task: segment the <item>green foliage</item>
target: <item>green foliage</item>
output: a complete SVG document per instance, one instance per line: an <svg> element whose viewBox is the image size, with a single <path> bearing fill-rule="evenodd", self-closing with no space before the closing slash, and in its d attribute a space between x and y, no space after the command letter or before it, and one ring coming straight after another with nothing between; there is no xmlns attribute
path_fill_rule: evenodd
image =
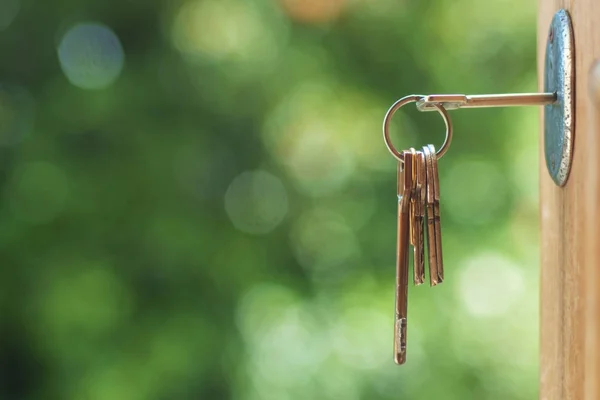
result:
<svg viewBox="0 0 600 400"><path fill-rule="evenodd" d="M537 303L538 193L537 110L529 109L459 111L452 114L456 132L452 147L440 163L446 281L440 287L410 287L408 362L403 368L393 365L392 350L396 191L395 162L385 149L380 132L384 112L398 98L411 93L471 93L536 91L535 3L510 0L491 2L468 0L433 2L401 0L353 1L282 0L72 1L34 2L0 2L0 48L3 53L0 78L0 248L3 264L0 273L0 397L10 399L118 400L209 399L267 400L336 399L531 399L537 395ZM394 139L399 147L441 143L443 126L438 115L407 110L394 118Z"/></svg>

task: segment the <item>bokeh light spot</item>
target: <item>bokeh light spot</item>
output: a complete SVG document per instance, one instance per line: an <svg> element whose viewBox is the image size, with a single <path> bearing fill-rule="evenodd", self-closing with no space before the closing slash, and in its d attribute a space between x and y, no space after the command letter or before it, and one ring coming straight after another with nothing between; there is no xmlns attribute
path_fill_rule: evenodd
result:
<svg viewBox="0 0 600 400"><path fill-rule="evenodd" d="M381 124L381 108L378 103L362 93L333 85L327 81L301 82L290 93L285 100L276 106L266 123L264 133L264 139L268 148L285 167L293 179L299 191L310 196L319 197L332 194L344 188L351 179L359 163L368 168L380 169L383 164L389 169L390 160L384 146L369 134L374 127Z"/></svg>
<svg viewBox="0 0 600 400"><path fill-rule="evenodd" d="M83 89L99 89L107 87L119 77L124 65L124 50L118 37L109 27L96 23L80 23L69 29L60 42L58 49L58 55L61 67L67 78L72 84Z"/></svg>
<svg viewBox="0 0 600 400"><path fill-rule="evenodd" d="M280 179L265 171L258 170L244 172L234 179L227 190L225 196L225 209L230 219L236 228L243 232L251 234L265 234L273 230L282 222L288 211L288 199L286 190Z"/></svg>
<svg viewBox="0 0 600 400"><path fill-rule="evenodd" d="M276 318L255 347L254 363L263 379L276 386L284 386L288 384L302 384L308 381L313 373L318 369L319 362L328 355L326 345L319 334L319 326L309 312L299 306L287 308Z"/></svg>
<svg viewBox="0 0 600 400"><path fill-rule="evenodd" d="M64 259L59 265L45 264L46 269L40 272L39 285L32 295L35 300L35 305L39 313L36 317L43 333L42 344L59 357L65 359L73 359L88 354L97 354L97 350L89 346L90 341L110 334L129 317L133 306L133 300L128 288L115 272L110 263L99 260L72 260ZM69 346L73 352L63 352L64 346Z"/></svg>
<svg viewBox="0 0 600 400"><path fill-rule="evenodd" d="M12 23L16 17L21 7L20 0L0 0L0 30L6 30Z"/></svg>
<svg viewBox="0 0 600 400"><path fill-rule="evenodd" d="M9 203L12 214L18 219L31 224L41 224L48 223L55 219L64 209L68 196L68 181L64 172L53 164L45 162L32 162L22 166L16 175L15 185L9 193Z"/></svg>
<svg viewBox="0 0 600 400"><path fill-rule="evenodd" d="M314 209L302 214L294 224L291 235L292 247L299 263L314 275L317 280L326 278L330 279L338 275L347 273L350 260L357 259L360 255L360 247L354 231L349 227L343 217L336 213L325 209Z"/></svg>
<svg viewBox="0 0 600 400"><path fill-rule="evenodd" d="M362 370L369 370L376 369L385 365L389 362L389 336L385 333L389 332L389 316L376 309L360 307L353 307L345 310L331 331L332 339L331 341L340 359L350 367Z"/></svg>
<svg viewBox="0 0 600 400"><path fill-rule="evenodd" d="M445 194L443 203L446 211L451 218L460 223L474 225L483 225L498 217L498 213L507 202L507 187L506 176L492 163L482 160L465 160L457 161L444 173L441 177L442 190ZM451 188L451 190L444 191L444 188Z"/></svg>
<svg viewBox="0 0 600 400"><path fill-rule="evenodd" d="M288 148L290 158L286 159L303 192L315 195L323 195L339 189L346 183L354 169L354 157L342 151L341 146L337 146L335 140L330 134L332 130L318 121L307 121L303 124L295 127L298 130L291 135L297 135L293 147Z"/></svg>
<svg viewBox="0 0 600 400"><path fill-rule="evenodd" d="M148 379L145 380L146 385L141 384L138 374L131 374L131 369L139 369L121 359L116 359L118 360L111 363L101 363L95 368L90 368L83 377L78 386L72 398L78 398L90 400L110 400L117 399L140 400L147 398L148 394Z"/></svg>
<svg viewBox="0 0 600 400"><path fill-rule="evenodd" d="M492 253L477 256L467 261L465 267L460 272L460 276L456 286L459 297L465 308L472 316L494 316L501 315L509 311L512 305L520 299L524 292L524 274L517 266L499 254Z"/></svg>
<svg viewBox="0 0 600 400"><path fill-rule="evenodd" d="M237 315L237 322L242 334L246 340L257 340L263 335L274 315L280 313L283 308L294 305L298 302L298 297L288 288L280 285L263 283L252 287L244 293L239 305Z"/></svg>
<svg viewBox="0 0 600 400"><path fill-rule="evenodd" d="M319 325L308 307L289 290L282 286L262 284L254 287L243 296L238 312L238 321L244 338L248 343L251 352L249 367L249 373L259 386L264 385L275 387L303 386L309 382L313 373L317 371L319 365L329 354L325 336L323 335Z"/></svg>
<svg viewBox="0 0 600 400"><path fill-rule="evenodd" d="M279 31L266 14L251 0L238 1L234 0L198 0L184 3L175 16L172 31L172 39L176 48L185 55L194 58L202 58L217 61L230 61L244 63L248 68L248 63L258 63L262 65L266 65L273 61L279 50L280 36L285 36L283 31Z"/></svg>
<svg viewBox="0 0 600 400"><path fill-rule="evenodd" d="M301 22L310 23L321 23L328 22L337 18L340 14L345 6L346 0L279 0L286 13L293 19Z"/></svg>

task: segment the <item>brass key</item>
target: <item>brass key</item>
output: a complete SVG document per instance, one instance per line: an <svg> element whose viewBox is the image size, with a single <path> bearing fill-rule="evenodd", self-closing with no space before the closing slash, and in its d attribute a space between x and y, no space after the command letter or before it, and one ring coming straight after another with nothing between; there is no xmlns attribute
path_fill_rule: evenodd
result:
<svg viewBox="0 0 600 400"><path fill-rule="evenodd" d="M413 154L409 151L403 151L404 163L398 162L398 186L397 190L398 198L397 245L396 272L396 291L395 314L394 357L396 364L404 364L406 360L407 309L408 281L409 271L408 258L410 243L410 207L412 195L414 190L413 169Z"/></svg>
<svg viewBox="0 0 600 400"><path fill-rule="evenodd" d="M444 281L444 272L442 248L441 220L440 213L440 189L439 182L438 159L434 146L430 144L428 147L431 153L432 165L432 171L434 186L434 226L436 238L436 243L435 241L436 249L437 271L437 280L439 284Z"/></svg>
<svg viewBox="0 0 600 400"><path fill-rule="evenodd" d="M427 179L426 186L426 203L427 225L428 258L429 266L430 285L434 286L441 282L439 282L437 246L436 242L435 217L435 184L433 166L432 153L428 146L424 146L423 151L426 162L426 175Z"/></svg>
<svg viewBox="0 0 600 400"><path fill-rule="evenodd" d="M417 206L415 202L416 190L412 194L410 205L409 225L410 235L410 245L414 246L416 242L415 222L416 208ZM415 163L416 155L416 151L413 147L408 150L411 152L413 161L412 168L412 173L413 185L416 189L416 168Z"/></svg>
<svg viewBox="0 0 600 400"><path fill-rule="evenodd" d="M413 259L414 285L420 285L424 283L425 277L424 248L424 229L423 225L425 212L426 184L426 173L425 156L421 151L414 153L413 175L415 182L415 192L412 200L411 233L413 249Z"/></svg>

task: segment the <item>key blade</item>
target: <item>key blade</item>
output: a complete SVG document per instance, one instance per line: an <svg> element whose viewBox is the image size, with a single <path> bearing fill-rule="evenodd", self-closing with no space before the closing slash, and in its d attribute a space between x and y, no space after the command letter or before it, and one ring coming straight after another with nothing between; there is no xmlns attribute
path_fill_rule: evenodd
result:
<svg viewBox="0 0 600 400"><path fill-rule="evenodd" d="M417 173L416 152L414 148L410 148L409 151L411 152L413 161L412 166L412 188L411 192L410 215L410 244L415 247L417 240L417 234L416 219L418 210L417 209L417 197L418 193L417 188Z"/></svg>
<svg viewBox="0 0 600 400"><path fill-rule="evenodd" d="M403 151L404 164L399 163L398 170L398 181L403 180L403 187L397 191L403 193L399 196L398 209L396 275L396 291L394 331L394 358L396 362L400 364L405 362L406 358L406 339L408 280L409 271L408 264L408 255L410 244L410 217L410 205L412 193L413 181L413 170L412 172L413 158L411 152Z"/></svg>
<svg viewBox="0 0 600 400"><path fill-rule="evenodd" d="M394 360L396 364L401 365L406 362L406 342L407 322L406 318L398 318L397 316L395 323L395 331L394 354Z"/></svg>
<svg viewBox="0 0 600 400"><path fill-rule="evenodd" d="M436 241L435 218L435 183L433 175L433 163L431 150L428 146L424 146L423 151L426 162L426 171L427 189L426 210L428 254L430 286L435 286L439 283L438 264L438 258Z"/></svg>
<svg viewBox="0 0 600 400"><path fill-rule="evenodd" d="M413 210L414 215L412 219L413 225L414 244L413 255L414 284L418 286L424 283L425 279L424 246L425 248L424 237L424 216L425 206L424 208L426 189L426 182L425 159L423 153L420 151L415 154L414 166L415 164L415 171L414 175L416 180L414 197L413 202L414 205Z"/></svg>
<svg viewBox="0 0 600 400"><path fill-rule="evenodd" d="M438 267L437 270L437 278L439 284L444 281L444 272L442 248L441 218L440 213L440 193L439 180L438 159L433 145L428 145L429 148L432 155L432 168L434 183L434 226L436 237L436 254Z"/></svg>

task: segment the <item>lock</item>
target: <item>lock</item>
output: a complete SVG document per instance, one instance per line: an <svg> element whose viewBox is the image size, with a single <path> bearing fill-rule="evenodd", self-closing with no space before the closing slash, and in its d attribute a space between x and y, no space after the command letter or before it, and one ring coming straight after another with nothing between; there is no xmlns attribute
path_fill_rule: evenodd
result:
<svg viewBox="0 0 600 400"><path fill-rule="evenodd" d="M564 186L568 178L572 162L575 123L574 106L575 95L574 90L574 54L573 31L570 16L566 10L561 9L554 16L548 33L546 49L544 75L544 92L556 93L556 102L544 105L544 147L546 166L551 177L558 186Z"/></svg>

